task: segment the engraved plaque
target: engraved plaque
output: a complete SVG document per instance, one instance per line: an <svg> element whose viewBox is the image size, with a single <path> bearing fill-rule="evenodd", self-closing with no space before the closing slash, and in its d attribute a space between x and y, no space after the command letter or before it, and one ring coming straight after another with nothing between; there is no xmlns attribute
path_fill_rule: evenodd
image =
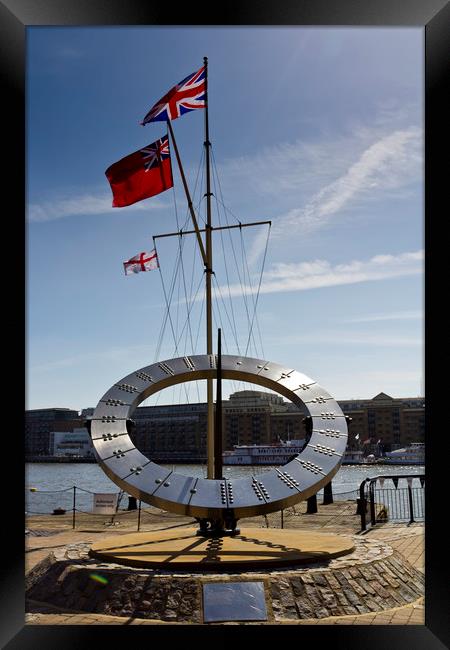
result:
<svg viewBox="0 0 450 650"><path fill-rule="evenodd" d="M257 582L243 581L241 582L211 583L203 585L203 598L204 622L238 621L267 620L267 613L264 590L264 585L262 581Z"/></svg>

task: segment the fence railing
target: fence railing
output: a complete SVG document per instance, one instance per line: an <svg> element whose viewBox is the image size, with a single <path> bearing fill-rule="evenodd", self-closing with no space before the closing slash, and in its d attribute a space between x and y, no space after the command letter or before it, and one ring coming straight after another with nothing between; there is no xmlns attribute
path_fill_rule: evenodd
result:
<svg viewBox="0 0 450 650"><path fill-rule="evenodd" d="M107 525L119 525L123 523L129 526L136 525L139 532L142 524L151 523L162 518L172 522L176 516L146 504L122 491L108 494L117 498L117 504L113 512L94 512L94 496L98 493L76 486L60 490L53 490L49 491L33 488L26 489L25 512L26 516L40 515L55 516L55 522L60 521L62 526L71 526L74 530L78 524L82 524L91 526L96 524Z"/></svg>
<svg viewBox="0 0 450 650"><path fill-rule="evenodd" d="M350 523L358 529L358 514L360 518L360 528L362 532L377 524L392 521L412 523L425 520L424 493L425 475L378 476L365 479L358 489L333 494L330 486L298 505L261 518L261 526L274 527L296 527L300 521L296 517L306 515L309 522L315 526L334 526ZM138 531L144 526L162 519L172 524L180 520L178 516L155 507L146 504L122 491L110 494L117 496L117 504L113 512L107 514L94 512L94 495L99 493L76 486L67 489L47 491L33 488L26 489L26 514L31 516L36 515L60 515L59 520L65 526L71 526L74 530L78 524L101 525L119 525L136 526ZM332 509L326 507L331 503L336 504ZM189 523L196 524L193 517Z"/></svg>
<svg viewBox="0 0 450 650"><path fill-rule="evenodd" d="M358 509L361 519L361 531L367 530L371 526L388 521L405 522L411 524L417 521L423 521L425 517L425 475L412 474L414 475L380 476L365 479L361 484L359 490ZM399 484L400 480L403 485Z"/></svg>

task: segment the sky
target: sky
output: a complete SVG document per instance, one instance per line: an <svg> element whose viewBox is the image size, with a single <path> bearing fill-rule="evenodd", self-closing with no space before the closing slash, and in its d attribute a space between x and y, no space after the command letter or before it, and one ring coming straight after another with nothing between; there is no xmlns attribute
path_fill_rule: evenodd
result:
<svg viewBox="0 0 450 650"><path fill-rule="evenodd" d="M174 188L125 208L112 208L112 193L104 173L111 164L158 139L168 130L164 123L139 125L145 114L171 87L202 66L204 55L208 57L209 119L213 158L213 226L270 220L273 224L213 233L214 332L221 326L224 353L252 356L287 365L313 378L337 399L368 399L382 391L394 397L423 396L424 219L423 156L423 28L215 27L27 27L27 273L26 408L93 408L110 386L138 368L180 355L205 352L202 266L193 236L156 239L160 269L125 277L122 262L154 246L153 236L192 227L173 151ZM204 109L190 112L172 123L200 224L204 224ZM203 400L203 384L160 393L159 404ZM241 386L226 381L224 397ZM168 301L171 317L165 319Z"/></svg>

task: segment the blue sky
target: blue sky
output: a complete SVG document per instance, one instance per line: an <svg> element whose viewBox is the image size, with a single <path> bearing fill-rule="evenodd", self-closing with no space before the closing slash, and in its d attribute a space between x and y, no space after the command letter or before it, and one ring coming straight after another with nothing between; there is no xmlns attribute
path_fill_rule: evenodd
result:
<svg viewBox="0 0 450 650"><path fill-rule="evenodd" d="M186 202L173 154L174 188L128 208L111 208L111 191L104 172L110 164L159 138L166 130L164 123L138 125L150 107L181 79L201 67L205 55L209 60L210 134L214 152L213 224L272 220L257 310L260 336L250 339L249 355L289 365L315 379L338 399L369 398L382 391L395 397L423 395L423 28L222 28L124 27L92 28L31 27L27 31L27 408L94 406L110 386L129 373L152 362L177 356L169 326L160 347L158 343L165 307L161 278L168 290L179 247L177 238L158 240L161 270L124 277L122 262L141 251L153 248L152 236L175 230L187 220ZM220 299L215 310L215 327L221 324L227 353L245 352L248 332L243 290L252 310L254 296L244 287L259 285L267 232L263 226L214 238L216 281L222 296L233 301L237 337ZM202 300L192 301L191 332L183 328L184 285L193 297L203 275L193 237L183 239L184 280L179 273L171 312L180 354L205 352ZM199 185L193 193L202 155L204 110L195 110L172 123L201 223L206 211ZM237 276L242 246L247 256L248 282ZM184 400L179 390L160 397L160 402ZM190 394L192 402L203 392Z"/></svg>

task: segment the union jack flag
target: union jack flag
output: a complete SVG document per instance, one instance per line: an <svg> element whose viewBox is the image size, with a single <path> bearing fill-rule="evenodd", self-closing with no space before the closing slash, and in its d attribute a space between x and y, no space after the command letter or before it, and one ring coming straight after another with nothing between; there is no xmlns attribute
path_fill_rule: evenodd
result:
<svg viewBox="0 0 450 650"><path fill-rule="evenodd" d="M205 86L206 78L205 65L202 68L187 77L175 86L151 108L141 123L143 125L155 121L164 121L173 120L192 110L205 107Z"/></svg>
<svg viewBox="0 0 450 650"><path fill-rule="evenodd" d="M144 160L145 173L154 167L160 165L160 162L164 160L170 156L168 136L166 135L155 142L140 150Z"/></svg>

